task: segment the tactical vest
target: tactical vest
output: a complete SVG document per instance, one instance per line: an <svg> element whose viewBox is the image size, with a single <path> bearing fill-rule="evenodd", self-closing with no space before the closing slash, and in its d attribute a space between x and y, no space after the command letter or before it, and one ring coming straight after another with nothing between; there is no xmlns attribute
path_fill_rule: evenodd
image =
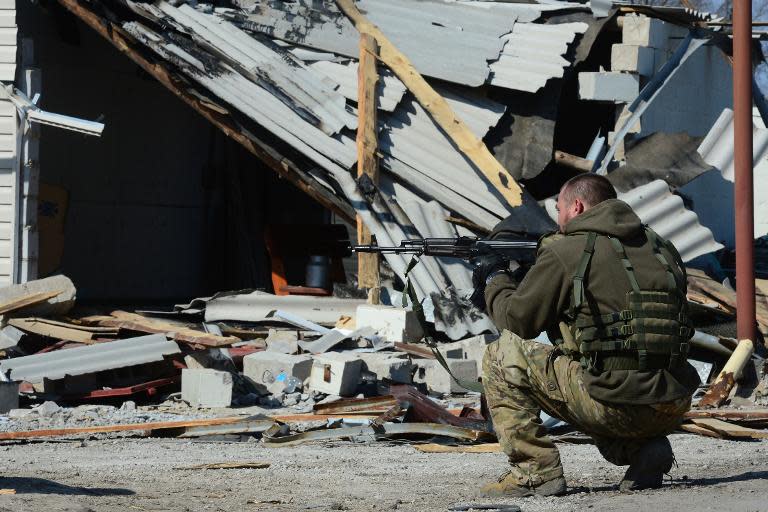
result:
<svg viewBox="0 0 768 512"><path fill-rule="evenodd" d="M601 362L612 358L612 362L619 361L619 366L613 365L611 369L631 369L646 370L672 368L685 363L689 349L688 341L693 333L687 312L687 300L673 273L672 268L662 252L663 243L655 232L646 227L645 231L657 259L663 267L667 277L667 285L665 290L644 290L639 287L633 267L620 241L614 237L588 232L584 251L573 278L573 293L570 314L572 331L585 369L601 371ZM577 311L585 299L585 288L584 277L593 254L596 240L600 235L608 238L622 264L632 289L626 295L626 305L624 310L577 319Z"/></svg>

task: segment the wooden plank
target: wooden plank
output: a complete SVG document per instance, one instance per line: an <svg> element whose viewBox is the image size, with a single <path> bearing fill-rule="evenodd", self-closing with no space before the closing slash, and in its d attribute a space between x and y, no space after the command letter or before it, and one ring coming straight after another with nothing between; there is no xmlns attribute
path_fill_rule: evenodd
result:
<svg viewBox="0 0 768 512"><path fill-rule="evenodd" d="M196 330L180 325L147 318L137 314L123 311L113 311L111 316L98 321L98 325L105 327L113 327L151 334L164 333L173 333L173 339L179 342L206 347L219 347L228 346L241 340L237 337L231 336L220 336Z"/></svg>
<svg viewBox="0 0 768 512"><path fill-rule="evenodd" d="M768 438L768 430L760 430L741 426L713 418L693 418L689 420L696 425L713 431L724 436L731 437L740 438L763 439Z"/></svg>
<svg viewBox="0 0 768 512"><path fill-rule="evenodd" d="M427 444L418 444L413 446L416 450L425 453L498 453L502 451L499 443L487 443L475 445L452 446L430 443Z"/></svg>
<svg viewBox="0 0 768 512"><path fill-rule="evenodd" d="M499 192L511 207L522 205L522 190L511 175L490 152L487 147L467 126L455 113L446 101L432 88L415 68L408 58L395 47L382 32L359 11L352 0L335 0L339 7L350 19L360 33L372 35L378 44L381 59L398 77L416 98L422 107L429 112L433 119L466 157L471 161Z"/></svg>
<svg viewBox="0 0 768 512"><path fill-rule="evenodd" d="M44 302L57 296L62 293L62 289L49 292L42 292L29 294L7 302L0 304L0 314L5 314L29 306Z"/></svg>
<svg viewBox="0 0 768 512"><path fill-rule="evenodd" d="M112 425L81 427L75 427L56 429L50 429L8 432L0 432L0 440L13 440L43 437L56 437L95 433L103 433L133 431L149 431L201 426L224 425L243 421L245 417L226 417L224 418L214 418L195 420L160 422L139 423L118 425Z"/></svg>
<svg viewBox="0 0 768 512"><path fill-rule="evenodd" d="M374 38L369 34L360 34L360 59L358 69L358 127L356 139L358 159L357 165L358 177L367 175L374 184L378 183L379 172L377 155L378 147L377 124L376 89L379 78L376 66L376 61L378 54L378 47ZM380 289L380 255L375 253L358 253L358 288ZM357 235L358 243L367 245L373 243L372 234L358 214L357 219ZM373 303L378 303L378 293L374 292L376 299Z"/></svg>
<svg viewBox="0 0 768 512"><path fill-rule="evenodd" d="M257 462L226 462L202 464L198 465L181 467L175 467L176 470L197 470L220 469L263 469L271 467L271 463L263 461Z"/></svg>
<svg viewBox="0 0 768 512"><path fill-rule="evenodd" d="M18 328L26 332L57 339L87 344L94 344L93 333L85 332L80 330L54 325L44 323L35 318L15 318L9 320L8 324Z"/></svg>
<svg viewBox="0 0 768 512"><path fill-rule="evenodd" d="M688 423L680 426L680 429L686 432L719 439L723 439L723 436L716 432L706 428L693 424Z"/></svg>
<svg viewBox="0 0 768 512"><path fill-rule="evenodd" d="M59 326L82 331L104 335L116 335L120 332L118 328L93 326L83 325L58 321L45 318L35 318L38 322L55 326Z"/></svg>

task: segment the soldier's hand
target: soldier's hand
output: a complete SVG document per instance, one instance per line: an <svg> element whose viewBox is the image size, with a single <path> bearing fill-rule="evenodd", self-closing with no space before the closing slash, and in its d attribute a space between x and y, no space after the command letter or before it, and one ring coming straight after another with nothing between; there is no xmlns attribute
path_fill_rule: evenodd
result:
<svg viewBox="0 0 768 512"><path fill-rule="evenodd" d="M469 259L473 269L472 279L474 288L474 292L470 298L471 302L480 310L485 311L486 307L485 300L485 289L488 279L496 272L509 270L509 262L506 258L490 249L487 249L475 256Z"/></svg>

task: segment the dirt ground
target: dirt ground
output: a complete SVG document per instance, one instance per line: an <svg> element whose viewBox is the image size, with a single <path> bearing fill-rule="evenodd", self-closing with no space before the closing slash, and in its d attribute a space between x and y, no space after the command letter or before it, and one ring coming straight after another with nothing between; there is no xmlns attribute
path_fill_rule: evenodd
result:
<svg viewBox="0 0 768 512"><path fill-rule="evenodd" d="M603 461L592 445L560 445L571 491L565 497L512 500L479 499L473 495L476 488L506 470L503 454L424 454L407 445L383 443L349 443L318 444L289 448L266 448L258 442L201 441L127 438L28 443L7 443L0 445L0 487L16 489L17 495L0 495L0 511L112 511L361 510L445 511L452 505L467 503L514 503L526 511L612 510L637 512L643 510L749 511L768 510L768 442L739 442L715 440L691 435L673 435L672 440L679 465L661 491L621 494L615 488L624 470ZM266 469L189 470L179 467L225 461L268 461L272 465Z"/></svg>

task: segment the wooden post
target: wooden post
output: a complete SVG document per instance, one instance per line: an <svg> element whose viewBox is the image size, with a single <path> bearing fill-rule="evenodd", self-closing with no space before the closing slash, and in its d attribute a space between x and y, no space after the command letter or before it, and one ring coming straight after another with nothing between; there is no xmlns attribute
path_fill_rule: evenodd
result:
<svg viewBox="0 0 768 512"><path fill-rule="evenodd" d="M378 148L376 94L378 75L376 65L378 46L374 37L368 34L360 34L360 56L358 72L358 127L356 140L358 157L357 168L358 176L367 175L377 184L379 174L377 152ZM380 276L379 272L380 256L374 253L358 253L358 285L361 289L366 288L370 289L369 302L376 304L379 302L380 284ZM357 219L357 235L359 244L372 244L372 233L363 223L358 214Z"/></svg>
<svg viewBox="0 0 768 512"><path fill-rule="evenodd" d="M408 58L393 45L380 30L359 11L352 0L336 0L337 4L361 34L369 34L374 37L380 48L380 58L397 76L415 97L419 103L458 148L481 172L512 207L522 205L522 190L513 177L490 152L484 142L475 135L457 115L443 97L432 88L415 68Z"/></svg>

